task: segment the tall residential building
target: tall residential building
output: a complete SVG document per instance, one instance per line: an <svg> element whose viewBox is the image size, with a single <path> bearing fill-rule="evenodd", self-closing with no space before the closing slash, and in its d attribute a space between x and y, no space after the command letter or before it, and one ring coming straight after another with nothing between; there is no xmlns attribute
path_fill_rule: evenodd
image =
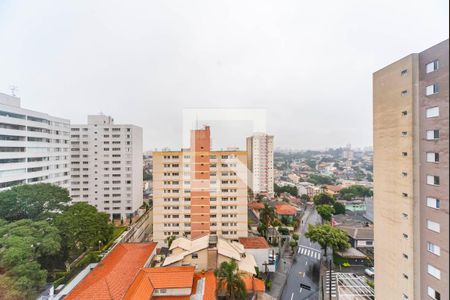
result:
<svg viewBox="0 0 450 300"><path fill-rule="evenodd" d="M50 183L69 188L69 148L70 124L69 120L51 116L47 114L22 108L20 98L0 93L0 190L19 184L36 183Z"/></svg>
<svg viewBox="0 0 450 300"><path fill-rule="evenodd" d="M449 299L449 148L449 41L446 40L420 53L409 55L374 73L373 81L374 137L374 213L375 235L375 291L377 299Z"/></svg>
<svg viewBox="0 0 450 300"><path fill-rule="evenodd" d="M114 124L113 117L102 115L89 115L87 124L71 126L71 196L73 202L86 202L94 206L100 211L108 213L112 219L128 218L135 215L143 202L142 187L143 183L142 128L129 124L122 125Z"/></svg>
<svg viewBox="0 0 450 300"><path fill-rule="evenodd" d="M192 130L190 137L190 148L179 151L161 151L153 152L153 241L164 243L169 236L183 236L194 239L205 234L210 234L229 239L235 239L248 236L247 227L247 155L245 151L230 150L218 151L211 150L210 128L207 126L203 129Z"/></svg>
<svg viewBox="0 0 450 300"><path fill-rule="evenodd" d="M273 165L274 157L274 136L263 133L257 133L252 136L247 138L247 146L248 176L249 187L250 187L255 195L259 193L271 195L272 196L274 192L274 169Z"/></svg>

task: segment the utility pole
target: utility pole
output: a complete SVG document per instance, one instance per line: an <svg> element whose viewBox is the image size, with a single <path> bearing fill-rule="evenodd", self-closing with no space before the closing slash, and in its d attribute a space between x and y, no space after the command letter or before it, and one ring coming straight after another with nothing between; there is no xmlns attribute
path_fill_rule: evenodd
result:
<svg viewBox="0 0 450 300"><path fill-rule="evenodd" d="M332 298L331 287L332 289L331 270L332 272L331 258L329 260L329 300L333 299Z"/></svg>

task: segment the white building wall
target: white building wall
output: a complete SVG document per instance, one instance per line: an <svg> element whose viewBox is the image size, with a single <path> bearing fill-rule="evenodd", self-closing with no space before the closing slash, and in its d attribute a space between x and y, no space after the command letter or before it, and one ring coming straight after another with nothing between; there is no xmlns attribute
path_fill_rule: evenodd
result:
<svg viewBox="0 0 450 300"><path fill-rule="evenodd" d="M95 207L100 211L110 214L111 218L124 219L136 214L143 201L142 186L143 179L142 136L142 128L130 124L122 125L114 124L114 120L110 116L98 115L88 116L88 124L72 125L71 130L71 194L73 202L87 202Z"/></svg>
<svg viewBox="0 0 450 300"><path fill-rule="evenodd" d="M54 117L47 114L21 108L20 98L0 93L0 190L19 184L44 183L50 183L69 188L69 137L70 121L65 119Z"/></svg>

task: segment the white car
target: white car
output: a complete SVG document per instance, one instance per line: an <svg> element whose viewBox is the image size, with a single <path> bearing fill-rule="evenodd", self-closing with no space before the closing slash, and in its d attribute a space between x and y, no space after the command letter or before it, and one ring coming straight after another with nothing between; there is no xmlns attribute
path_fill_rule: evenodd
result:
<svg viewBox="0 0 450 300"><path fill-rule="evenodd" d="M364 271L366 275L368 275L370 277L374 277L375 272L374 267L370 267L370 268L365 269L365 271Z"/></svg>

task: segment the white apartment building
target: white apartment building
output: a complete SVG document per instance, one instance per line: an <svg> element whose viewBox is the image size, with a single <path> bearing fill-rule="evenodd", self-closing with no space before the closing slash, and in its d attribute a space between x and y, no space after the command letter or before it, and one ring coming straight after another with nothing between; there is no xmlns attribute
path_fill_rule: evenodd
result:
<svg viewBox="0 0 450 300"><path fill-rule="evenodd" d="M69 188L69 148L70 124L69 120L50 116L47 114L22 108L20 98L0 93L0 190L16 185L34 183L50 183Z"/></svg>
<svg viewBox="0 0 450 300"><path fill-rule="evenodd" d="M86 202L94 206L100 211L108 213L112 219L125 219L135 215L143 202L142 185L143 181L142 128L130 124L122 125L114 124L113 117L102 115L89 115L87 124L71 125L71 173L70 192L73 202Z"/></svg>
<svg viewBox="0 0 450 300"><path fill-rule="evenodd" d="M252 190L254 194L262 193L267 194L272 196L274 192L274 169L273 164L274 158L274 136L263 133L257 133L252 136L247 138L247 158L249 173L248 178L249 186Z"/></svg>

